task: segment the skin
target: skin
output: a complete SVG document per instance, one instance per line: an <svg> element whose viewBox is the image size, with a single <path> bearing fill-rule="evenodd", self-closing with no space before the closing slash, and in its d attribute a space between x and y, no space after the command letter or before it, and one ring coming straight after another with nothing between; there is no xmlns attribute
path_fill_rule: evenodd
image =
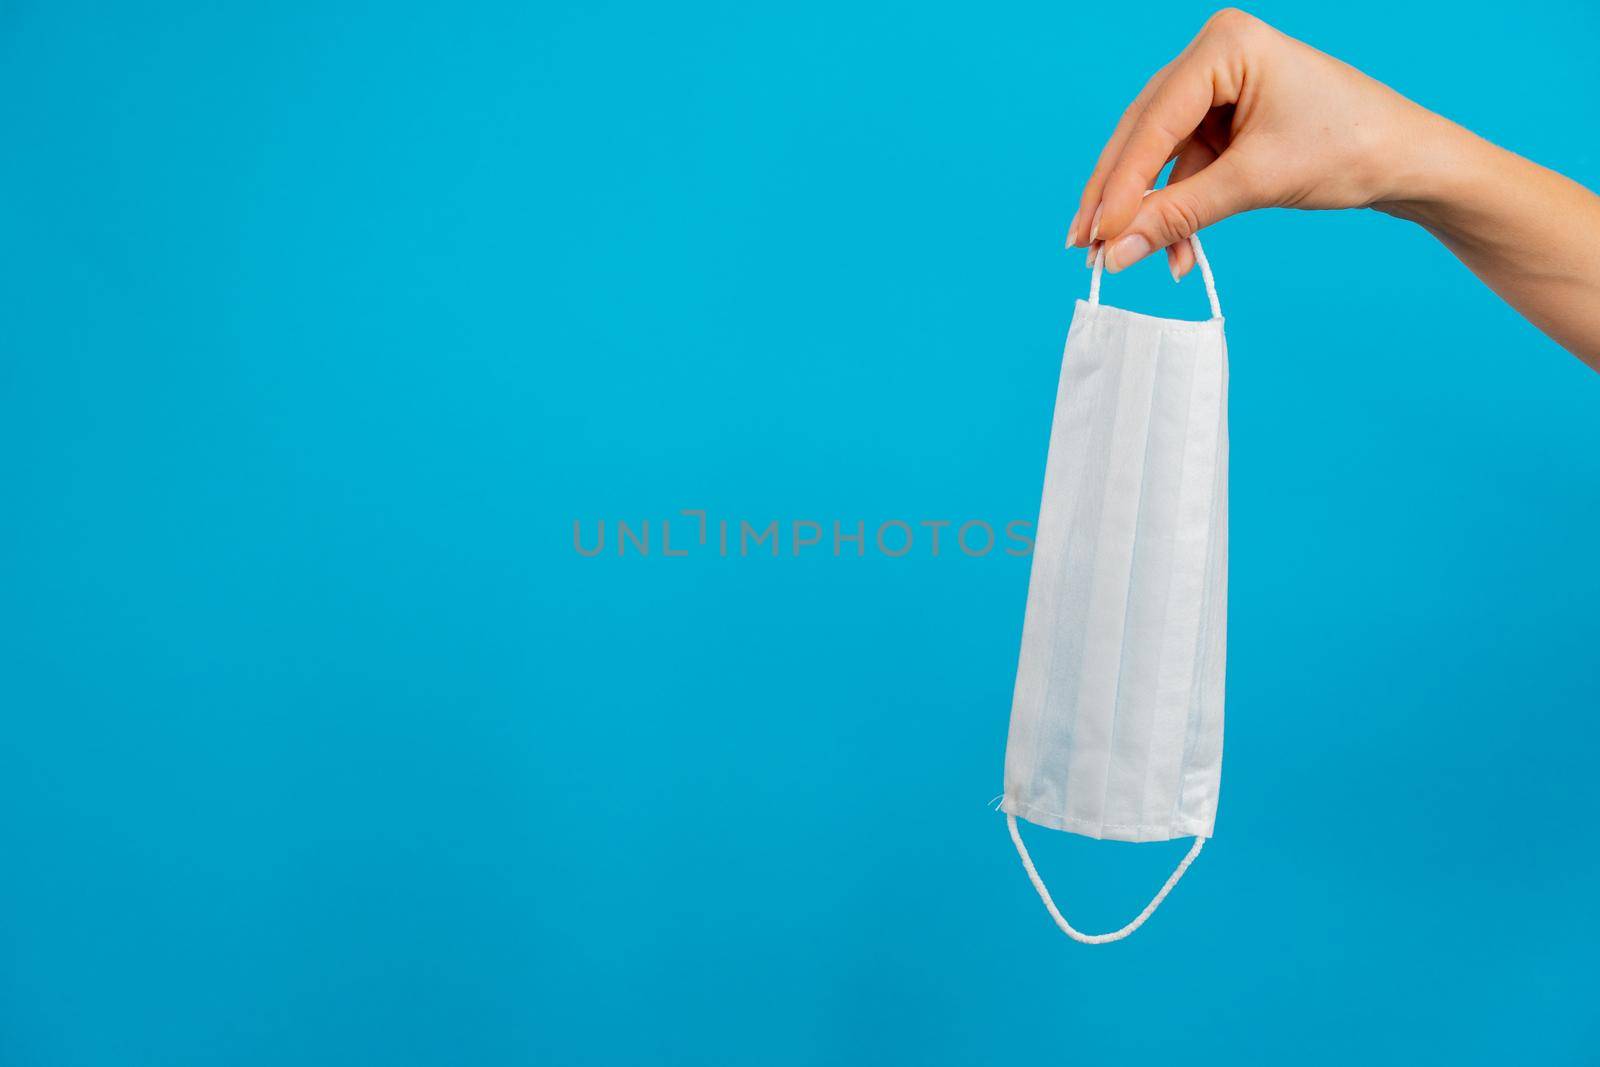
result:
<svg viewBox="0 0 1600 1067"><path fill-rule="evenodd" d="M1530 322L1592 367L1600 371L1600 198L1581 185L1485 141L1357 71L1239 10L1226 9L1213 16L1184 50L1153 77L1122 116L1083 191L1066 243L1093 251L1104 241L1108 271L1119 271L1163 248L1175 280L1195 265L1186 237L1232 214L1267 207L1314 209L1372 208L1423 226ZM1166 186L1146 196L1165 163L1177 158Z"/></svg>

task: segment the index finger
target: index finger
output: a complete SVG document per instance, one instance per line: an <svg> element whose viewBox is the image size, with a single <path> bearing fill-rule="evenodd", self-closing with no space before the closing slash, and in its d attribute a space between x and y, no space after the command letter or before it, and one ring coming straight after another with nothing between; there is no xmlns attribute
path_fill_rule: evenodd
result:
<svg viewBox="0 0 1600 1067"><path fill-rule="evenodd" d="M1106 178L1119 158L1137 120L1173 65L1171 61L1152 75L1130 105L1125 109L1112 134L1103 148L1093 170L1080 195L1080 202L1069 229L1068 244L1087 247L1090 243L1094 211L1099 206Z"/></svg>
<svg viewBox="0 0 1600 1067"><path fill-rule="evenodd" d="M1210 49L1199 48L1181 57L1134 121L1120 155L1107 174L1101 196L1098 238L1109 241L1120 235L1133 220L1145 194L1177 147L1192 135L1211 108L1230 102L1217 77Z"/></svg>

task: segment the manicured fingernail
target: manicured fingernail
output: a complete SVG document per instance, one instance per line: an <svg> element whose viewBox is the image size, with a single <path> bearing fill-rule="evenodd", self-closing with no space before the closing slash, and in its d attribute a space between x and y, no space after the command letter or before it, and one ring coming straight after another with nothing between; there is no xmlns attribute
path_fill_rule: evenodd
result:
<svg viewBox="0 0 1600 1067"><path fill-rule="evenodd" d="M1101 218L1103 206L1097 206L1091 221L1090 234L1089 236L1091 243L1098 239L1098 234Z"/></svg>
<svg viewBox="0 0 1600 1067"><path fill-rule="evenodd" d="M1095 260L1098 247L1092 240L1087 248L1086 261L1085 265L1087 269L1092 268Z"/></svg>
<svg viewBox="0 0 1600 1067"><path fill-rule="evenodd" d="M1075 213L1069 225L1069 229L1067 234L1065 247L1069 249L1074 246L1076 242L1080 211Z"/></svg>
<svg viewBox="0 0 1600 1067"><path fill-rule="evenodd" d="M1182 280L1176 262L1169 261L1169 271L1175 284L1178 283Z"/></svg>
<svg viewBox="0 0 1600 1067"><path fill-rule="evenodd" d="M1141 235L1131 234L1120 238L1107 249L1106 269L1112 273L1118 272L1148 255L1151 250L1149 241Z"/></svg>

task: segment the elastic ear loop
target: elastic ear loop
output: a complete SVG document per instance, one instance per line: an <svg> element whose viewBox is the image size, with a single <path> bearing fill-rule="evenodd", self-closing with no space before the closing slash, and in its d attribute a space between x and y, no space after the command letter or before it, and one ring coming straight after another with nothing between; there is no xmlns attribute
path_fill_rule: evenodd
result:
<svg viewBox="0 0 1600 1067"><path fill-rule="evenodd" d="M1196 835L1193 845L1164 884L1142 911L1129 923L1114 932L1094 935L1085 934L1072 927L1059 911L1042 879L1038 873L1022 840L1015 816L1007 812L1007 823L1010 834L1028 876L1056 925L1070 938L1083 944L1104 944L1124 939L1142 926L1173 889L1202 850L1206 839Z"/></svg>
<svg viewBox="0 0 1600 1067"><path fill-rule="evenodd" d="M1211 268L1197 235L1193 235L1188 239L1193 250L1205 287L1213 318L1221 319L1222 315ZM1088 302L1090 306L1099 306L1099 297L1106 247L1102 242L1096 253L1091 280L1089 298Z"/></svg>

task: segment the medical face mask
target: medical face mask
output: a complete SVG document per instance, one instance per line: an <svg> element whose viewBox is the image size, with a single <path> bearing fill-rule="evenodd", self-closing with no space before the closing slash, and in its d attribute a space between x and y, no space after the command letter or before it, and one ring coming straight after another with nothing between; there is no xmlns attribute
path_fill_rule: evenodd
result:
<svg viewBox="0 0 1600 1067"><path fill-rule="evenodd" d="M1190 239L1213 315L1201 322L1161 319L1099 304L1104 248L1095 260L1088 302L1079 301L1068 333L1052 426L1010 723L1001 809L1026 872L1058 927L1085 944L1117 941L1140 927L1177 883L1214 830L1222 756L1227 600L1228 366L1222 319L1211 269L1197 239ZM1018 829L1017 819L1094 838L1139 842L1194 837L1194 845L1138 917L1111 934L1083 935L1064 919L1032 862Z"/></svg>

